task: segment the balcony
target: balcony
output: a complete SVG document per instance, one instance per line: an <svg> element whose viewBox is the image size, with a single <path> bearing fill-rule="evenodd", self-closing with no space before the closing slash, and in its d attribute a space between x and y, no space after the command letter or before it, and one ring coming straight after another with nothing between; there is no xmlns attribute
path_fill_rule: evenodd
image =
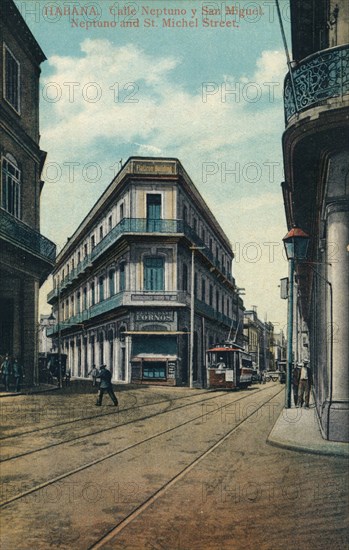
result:
<svg viewBox="0 0 349 550"><path fill-rule="evenodd" d="M123 235L128 234L140 233L145 234L151 233L152 234L173 234L181 232L181 221L177 220L149 220L141 218L124 218L94 247L91 253L91 260L94 261L100 256Z"/></svg>
<svg viewBox="0 0 349 550"><path fill-rule="evenodd" d="M287 125L292 117L296 114L318 106L325 105L330 100L336 98L343 99L343 96L349 94L349 45L345 45L334 48L331 48L311 55L300 62L292 71L294 86L294 92L291 79L289 72L286 76L284 84L284 98L285 120Z"/></svg>
<svg viewBox="0 0 349 550"><path fill-rule="evenodd" d="M182 291L123 291L110 297L71 317L54 326L47 329L47 335L51 336L57 333L58 331L76 327L98 316L111 311L119 307L125 307L129 308L133 306L163 307L164 305L172 307L190 307L190 297L189 293ZM208 317L229 327L231 326L232 320L226 315L217 311L206 303L196 299L195 302L195 312Z"/></svg>
<svg viewBox="0 0 349 550"><path fill-rule="evenodd" d="M22 249L27 253L29 253L50 264L53 265L56 257L56 245L41 234L10 214L5 210L1 208L0 225L0 237L17 247Z"/></svg>

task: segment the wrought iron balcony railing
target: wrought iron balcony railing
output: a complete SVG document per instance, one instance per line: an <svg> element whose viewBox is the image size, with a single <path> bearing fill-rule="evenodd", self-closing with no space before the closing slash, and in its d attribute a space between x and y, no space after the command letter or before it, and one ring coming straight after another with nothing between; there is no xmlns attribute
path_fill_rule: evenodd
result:
<svg viewBox="0 0 349 550"><path fill-rule="evenodd" d="M177 307L179 306L190 307L190 296L187 291L174 291L151 291L147 292L141 291L122 291L104 300L93 305L88 309L86 309L58 323L54 326L47 329L47 335L51 336L61 330L72 328L81 325L85 322L119 307L139 306L139 305L152 307L164 305ZM195 312L199 313L226 325L227 327L231 327L232 319L226 315L217 311L211 306L200 300L195 299ZM236 328L236 322L233 322L233 328Z"/></svg>
<svg viewBox="0 0 349 550"><path fill-rule="evenodd" d="M202 248L201 252L223 276L234 285L235 281L231 274L221 265L217 258L210 249L191 227L190 225L182 220L161 219L157 220L153 219L137 218L124 218L97 244L94 247L89 255L69 273L59 285L59 290L62 291L72 283L81 273L107 250L122 236L126 234L175 234L184 235L195 245ZM48 294L47 299L49 303L57 297L58 293L54 290Z"/></svg>
<svg viewBox="0 0 349 550"><path fill-rule="evenodd" d="M284 85L284 99L285 119L287 124L293 115L304 111L311 108L325 104L329 99L340 98L349 93L349 45L344 45L334 48L332 48L315 53L300 62L297 66L292 69L293 86L290 73L286 74Z"/></svg>
<svg viewBox="0 0 349 550"><path fill-rule="evenodd" d="M5 210L1 208L0 211L0 236L5 240L34 255L38 256L52 264L54 263L56 255L56 245L41 234L10 214Z"/></svg>

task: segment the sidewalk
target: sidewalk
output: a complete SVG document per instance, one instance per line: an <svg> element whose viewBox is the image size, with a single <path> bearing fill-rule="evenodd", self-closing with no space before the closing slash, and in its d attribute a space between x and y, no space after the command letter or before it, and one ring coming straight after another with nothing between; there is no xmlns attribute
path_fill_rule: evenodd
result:
<svg viewBox="0 0 349 550"><path fill-rule="evenodd" d="M16 391L11 390L7 392L3 390L3 388L0 389L0 398L10 397L24 395L29 395L46 392L55 390L59 389L57 385L45 384L41 384L37 386L23 386L19 392L14 392Z"/></svg>
<svg viewBox="0 0 349 550"><path fill-rule="evenodd" d="M267 439L268 444L292 450L316 454L335 456L349 457L349 444L340 442L329 441L323 438L321 432L316 409L314 404L312 403L309 409L299 408L283 409Z"/></svg>

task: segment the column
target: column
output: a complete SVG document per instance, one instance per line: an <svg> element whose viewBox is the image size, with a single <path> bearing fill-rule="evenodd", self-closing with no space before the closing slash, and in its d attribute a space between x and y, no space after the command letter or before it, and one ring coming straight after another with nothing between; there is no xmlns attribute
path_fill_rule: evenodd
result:
<svg viewBox="0 0 349 550"><path fill-rule="evenodd" d="M348 366L349 362L349 243L349 199L340 199L335 202L328 204L326 209L327 227L327 239L328 255L327 260L328 264L328 279L332 286L332 316L329 320L332 327L332 378L330 375L329 394L329 439L341 441L347 440L348 434L349 386Z"/></svg>

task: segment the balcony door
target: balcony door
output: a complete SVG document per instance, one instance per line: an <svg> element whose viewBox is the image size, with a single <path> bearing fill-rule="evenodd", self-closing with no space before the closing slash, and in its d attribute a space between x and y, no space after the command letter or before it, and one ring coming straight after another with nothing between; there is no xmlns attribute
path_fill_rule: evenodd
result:
<svg viewBox="0 0 349 550"><path fill-rule="evenodd" d="M161 194L155 194L147 194L146 206L147 208L146 214L147 220L147 231L153 232L154 231L161 231Z"/></svg>

